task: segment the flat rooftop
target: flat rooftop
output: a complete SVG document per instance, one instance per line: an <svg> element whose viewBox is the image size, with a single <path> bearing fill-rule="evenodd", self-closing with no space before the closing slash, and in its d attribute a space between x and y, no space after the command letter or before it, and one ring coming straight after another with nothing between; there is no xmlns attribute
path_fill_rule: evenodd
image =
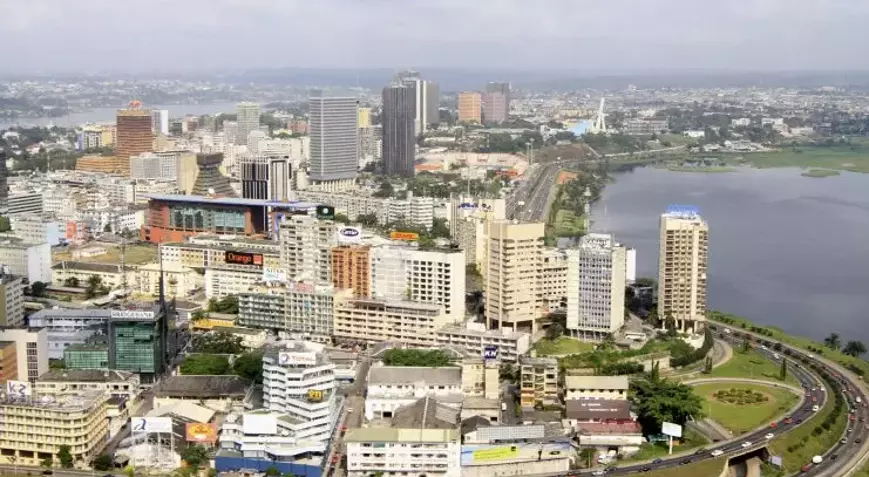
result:
<svg viewBox="0 0 869 477"><path fill-rule="evenodd" d="M210 197L198 195L149 194L144 197L154 200L168 202L199 203L203 203L221 205L228 205L258 207L271 207L286 208L300 210L306 210L314 208L321 204L299 201L293 201L285 202L256 199L252 199L225 197Z"/></svg>

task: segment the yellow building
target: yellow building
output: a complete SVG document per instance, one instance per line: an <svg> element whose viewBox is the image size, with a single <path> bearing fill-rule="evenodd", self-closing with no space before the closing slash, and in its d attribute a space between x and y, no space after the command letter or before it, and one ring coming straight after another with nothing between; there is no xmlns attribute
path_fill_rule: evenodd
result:
<svg viewBox="0 0 869 477"><path fill-rule="evenodd" d="M482 124L482 95L478 92L460 92L458 98L458 121L461 123L473 123Z"/></svg>
<svg viewBox="0 0 869 477"><path fill-rule="evenodd" d="M12 456L18 466L39 466L44 459L52 459L55 465L59 465L59 446L68 445L75 463L89 463L98 456L106 441L108 433L107 404L107 395L99 391L87 391L76 395L43 399L35 395L20 401L7 397L0 401L0 414L3 418L0 422L0 462L7 465L12 465Z"/></svg>
<svg viewBox="0 0 869 477"><path fill-rule="evenodd" d="M215 237L202 236L193 238L198 243L183 242L165 243L160 245L160 252L164 266L171 265L194 268L206 268L230 265L226 261L226 253L230 251L246 253L261 254L263 258L262 266L253 268L280 268L280 255L277 242L269 240L246 239L236 238L230 241Z"/></svg>
<svg viewBox="0 0 869 477"><path fill-rule="evenodd" d="M137 285L139 293L155 296L159 296L160 282L160 277L163 276L165 296L169 299L180 299L187 296L194 290L204 285L204 281L201 275L192 268L174 264L160 266L157 262L139 267Z"/></svg>
<svg viewBox="0 0 869 477"><path fill-rule="evenodd" d="M11 380L18 380L17 359L17 343L14 341L0 341L0 384L5 385L6 381Z"/></svg>
<svg viewBox="0 0 869 477"><path fill-rule="evenodd" d="M359 107L357 111L357 127L362 128L366 128L371 126L371 108L365 107Z"/></svg>
<svg viewBox="0 0 869 477"><path fill-rule="evenodd" d="M84 156L76 159L76 170L80 171L91 172L111 173L120 174L124 169L129 170L129 159L123 162L119 157L111 156Z"/></svg>

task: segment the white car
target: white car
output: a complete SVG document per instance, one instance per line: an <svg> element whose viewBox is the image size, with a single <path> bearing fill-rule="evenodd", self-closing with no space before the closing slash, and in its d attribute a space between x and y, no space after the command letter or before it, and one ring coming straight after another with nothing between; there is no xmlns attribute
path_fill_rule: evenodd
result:
<svg viewBox="0 0 869 477"><path fill-rule="evenodd" d="M591 474L594 476L602 476L606 474L606 471L602 470L598 470L594 472Z"/></svg>
<svg viewBox="0 0 869 477"><path fill-rule="evenodd" d="M723 454L724 453L722 450L718 449L711 451L711 456L716 457L717 457Z"/></svg>
<svg viewBox="0 0 869 477"><path fill-rule="evenodd" d="M747 448L751 446L753 444L749 441L747 441L741 444L742 449L743 448Z"/></svg>
<svg viewBox="0 0 869 477"><path fill-rule="evenodd" d="M773 433L769 433L765 435L765 439L770 440L774 438L774 434Z"/></svg>

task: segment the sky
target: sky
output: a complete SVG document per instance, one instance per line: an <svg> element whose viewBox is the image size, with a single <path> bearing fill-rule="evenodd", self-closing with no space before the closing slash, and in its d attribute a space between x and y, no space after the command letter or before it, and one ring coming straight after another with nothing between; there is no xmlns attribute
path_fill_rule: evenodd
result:
<svg viewBox="0 0 869 477"><path fill-rule="evenodd" d="M869 41L869 1L861 0L0 0L0 73L62 72L238 70L248 68L294 67L317 68L508 68L520 70L625 71L645 73L673 69L762 70L869 70L869 55L863 53Z"/></svg>

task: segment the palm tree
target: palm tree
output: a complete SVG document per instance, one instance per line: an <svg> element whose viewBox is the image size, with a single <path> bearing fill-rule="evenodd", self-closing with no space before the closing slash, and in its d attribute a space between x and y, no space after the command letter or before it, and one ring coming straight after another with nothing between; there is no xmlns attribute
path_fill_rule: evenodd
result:
<svg viewBox="0 0 869 477"><path fill-rule="evenodd" d="M839 350L841 347L841 341L840 336L836 333L831 333L828 337L824 339L824 345L829 348L835 350Z"/></svg>

